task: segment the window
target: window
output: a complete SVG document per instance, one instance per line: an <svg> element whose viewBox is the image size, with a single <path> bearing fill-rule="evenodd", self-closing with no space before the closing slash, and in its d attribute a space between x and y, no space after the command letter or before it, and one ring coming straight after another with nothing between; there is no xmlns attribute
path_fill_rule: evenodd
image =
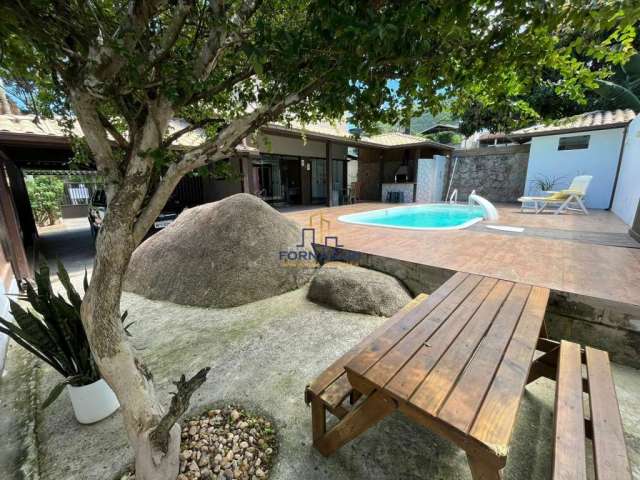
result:
<svg viewBox="0 0 640 480"><path fill-rule="evenodd" d="M588 149L589 145L590 135L585 135L583 136L560 137L558 145L558 150L567 150Z"/></svg>

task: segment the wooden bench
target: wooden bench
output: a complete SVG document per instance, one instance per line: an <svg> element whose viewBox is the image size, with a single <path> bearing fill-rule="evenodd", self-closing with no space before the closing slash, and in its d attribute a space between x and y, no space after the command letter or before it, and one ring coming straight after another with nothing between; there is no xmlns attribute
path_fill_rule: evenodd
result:
<svg viewBox="0 0 640 480"><path fill-rule="evenodd" d="M348 380L344 367L350 361L374 338L387 329L389 325L385 322L368 336L336 361L317 377L305 390L305 400L307 404L312 404L312 411L313 435L315 440L324 433L326 429L326 410L338 418L343 418L348 412L351 406L361 397L352 387ZM421 293L392 317L401 317L428 297L427 293ZM345 401L348 397L349 401L345 406Z"/></svg>
<svg viewBox="0 0 640 480"><path fill-rule="evenodd" d="M575 343L562 341L556 350L558 359L556 384L555 419L555 434L553 478L559 480L584 480L587 476L587 455L585 438L591 439L593 447L594 471L598 480L622 480L631 479L631 472L625 444L622 423L607 352L588 347L583 350ZM588 418L584 411L583 392L588 393L590 414ZM586 364L586 379L583 375L583 364Z"/></svg>

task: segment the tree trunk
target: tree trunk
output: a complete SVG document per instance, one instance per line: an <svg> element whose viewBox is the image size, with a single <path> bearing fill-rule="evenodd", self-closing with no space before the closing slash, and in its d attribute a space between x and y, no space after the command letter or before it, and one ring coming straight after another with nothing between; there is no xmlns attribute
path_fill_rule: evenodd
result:
<svg viewBox="0 0 640 480"><path fill-rule="evenodd" d="M102 376L112 388L119 399L130 443L134 449L136 457L136 480L174 480L179 472L180 428L177 424L171 429L166 453L154 446L149 440L149 435L162 416L163 410L155 395L151 376L125 337L120 318L120 303L124 276L135 246L133 235L135 212L128 211L129 199L121 198L111 202L104 224L97 238L95 262L91 281L82 305L82 320L93 352Z"/></svg>

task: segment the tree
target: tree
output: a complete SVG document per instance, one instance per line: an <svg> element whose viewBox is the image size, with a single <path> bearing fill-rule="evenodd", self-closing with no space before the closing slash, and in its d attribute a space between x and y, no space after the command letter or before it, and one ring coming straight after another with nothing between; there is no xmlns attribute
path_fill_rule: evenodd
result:
<svg viewBox="0 0 640 480"><path fill-rule="evenodd" d="M574 81L565 75L553 64L544 69L541 76L527 88L520 89L516 95L509 95L502 99L486 97L482 95L468 96L457 101L454 109L461 119L460 129L466 136L482 129L487 129L493 132L505 132L527 126L536 121L562 118L600 109L620 108L620 103L605 100L614 97L613 90L617 81L623 86L628 78L622 65L628 61L630 54L640 46L640 40L638 36L640 7L636 6L628 12L626 26L616 29L604 24L595 30L586 25L575 24L574 28L566 28L559 31L558 40L560 47L574 49L577 60L582 63L582 68L588 69L595 75L593 81L586 84L588 88L577 94ZM600 48L594 48L586 44L583 40L599 42L602 47L619 41L618 46L607 54ZM623 98L619 88L616 94L618 99ZM626 102L625 105L638 105Z"/></svg>
<svg viewBox="0 0 640 480"><path fill-rule="evenodd" d="M54 225L56 221L61 215L60 203L64 192L64 184L59 178L49 175L39 175L27 180L26 183L28 194L35 218L38 224L42 226L49 225Z"/></svg>
<svg viewBox="0 0 640 480"><path fill-rule="evenodd" d="M597 90L598 95L600 95L602 104L611 109L619 108L626 109L631 109L637 112L640 111L640 54L636 54L625 64L615 69L611 78L607 80L598 80L599 86Z"/></svg>
<svg viewBox="0 0 640 480"><path fill-rule="evenodd" d="M505 98L532 84L547 64L556 66L570 80L576 96L595 76L574 57L574 47L558 47L556 32L568 28L625 29L631 10L621 2L567 2L555 7L523 0L507 2L464 1L448 2L369 0L106 0L83 1L5 0L0 6L1 76L28 93L32 109L42 115L58 114L79 123L87 151L105 181L109 207L96 243L96 256L91 282L82 305L82 319L100 371L119 397L130 442L135 450L137 479L174 479L177 473L180 429L167 418L154 392L151 375L126 339L120 320L119 309L123 278L132 254L183 175L234 155L234 147L268 121L297 119L304 122L352 113L352 122L366 129L378 121L391 124L410 119L415 108L437 111L451 96L462 97L476 94L481 85L483 98ZM206 142L189 149L173 148L182 135L201 127L207 134ZM625 39L617 38L605 45L586 39L579 48L597 48L609 56L626 47ZM168 132L171 118L182 117L191 124L178 131ZM390 91L387 80L400 79L398 90ZM179 415L173 409L168 413L174 422Z"/></svg>

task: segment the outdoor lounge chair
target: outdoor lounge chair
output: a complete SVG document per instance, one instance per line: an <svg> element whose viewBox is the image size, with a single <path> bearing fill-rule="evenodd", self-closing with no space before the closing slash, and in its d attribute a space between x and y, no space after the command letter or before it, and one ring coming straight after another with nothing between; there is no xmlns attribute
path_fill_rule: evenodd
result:
<svg viewBox="0 0 640 480"><path fill-rule="evenodd" d="M589 214L583 202L584 197L586 196L589 185L593 177L589 175L582 175L574 178L567 190L543 192L549 194L548 196L523 196L517 200L522 203L521 211L525 210L527 204L533 204L533 208L536 214L542 212L549 206L558 206L554 213L556 215L565 211L580 211L586 214Z"/></svg>

